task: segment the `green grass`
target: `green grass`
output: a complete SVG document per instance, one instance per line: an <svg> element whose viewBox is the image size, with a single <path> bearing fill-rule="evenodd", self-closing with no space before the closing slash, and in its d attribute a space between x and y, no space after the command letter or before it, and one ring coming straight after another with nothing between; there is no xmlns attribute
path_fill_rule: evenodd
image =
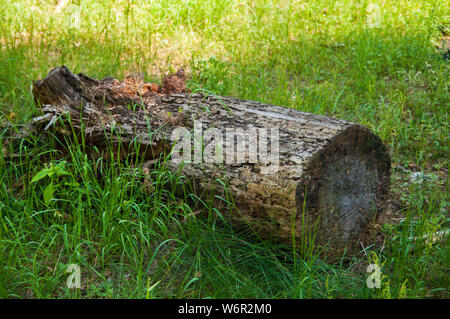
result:
<svg viewBox="0 0 450 319"><path fill-rule="evenodd" d="M30 91L32 81L44 77L52 67L64 64L74 71L100 78L108 75L122 77L134 73L142 74L146 80L160 81L161 75L183 65L190 75L188 86L192 89L203 88L215 93L281 105L304 111L347 119L370 127L389 147L393 162L391 204L380 228L385 239L353 256L342 256L337 263L299 254L288 247L261 240L222 221L220 211L194 197L182 177L168 172L163 161L145 182L141 159L91 161L83 152L84 144L70 136L63 142L51 137L44 143L33 136L21 142L19 150L3 147L0 157L0 296L10 298L92 297L101 298L205 298L388 298L449 297L450 251L447 238L433 243L420 237L450 228L448 178L449 138L449 63L435 46L441 41L443 28L449 25L449 1L383 1L378 17L368 14L371 1L199 1L96 1L72 0L60 14L53 13L57 1L0 1L0 118L20 125L38 113ZM382 267L382 289L368 289L366 265L376 262ZM67 267L72 262L81 266L82 289L72 290L66 287ZM421 183L412 181L410 173L418 171L428 175ZM62 158L56 145L65 145L70 151ZM168 185L180 185L185 193L175 194ZM206 217L194 214L199 207L208 212ZM4 130L0 135L2 146L8 137ZM18 155L12 160L6 156L11 153Z"/></svg>

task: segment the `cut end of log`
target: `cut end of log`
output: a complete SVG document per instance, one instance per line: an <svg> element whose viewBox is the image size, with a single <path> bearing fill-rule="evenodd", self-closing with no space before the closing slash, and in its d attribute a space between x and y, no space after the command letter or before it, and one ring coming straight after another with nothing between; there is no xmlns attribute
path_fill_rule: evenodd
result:
<svg viewBox="0 0 450 319"><path fill-rule="evenodd" d="M317 236L320 242L328 241L347 242L364 237L364 233L367 229L367 225L377 219L384 206L388 194L390 178L390 159L385 146L380 139L364 126L356 124L348 127L330 140L329 144L317 152L308 163L303 181L298 184L296 200L297 212L302 213L304 207L308 209L308 214L313 215L314 220L318 221Z"/></svg>

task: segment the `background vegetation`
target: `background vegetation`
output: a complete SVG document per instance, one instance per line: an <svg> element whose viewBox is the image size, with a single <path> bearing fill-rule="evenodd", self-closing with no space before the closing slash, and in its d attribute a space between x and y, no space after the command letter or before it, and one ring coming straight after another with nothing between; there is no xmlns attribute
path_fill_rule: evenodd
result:
<svg viewBox="0 0 450 319"><path fill-rule="evenodd" d="M378 227L382 240L353 256L342 256L337 263L300 253L275 243L264 241L220 221L220 213L205 202L206 215L197 215L186 202L194 195L176 196L164 186L176 183L185 185L182 177L173 175L163 165L145 180L141 161L91 161L83 154L83 141L28 138L17 150L3 146L0 157L0 297L25 298L82 297L133 298L155 297L176 298L242 298L386 298L449 297L450 259L448 240L442 233L450 227L448 186L449 130L449 63L440 47L449 37L449 2L440 0L333 1L329 0L294 1L230 0L97 1L73 0L57 13L57 1L0 0L0 122L23 123L38 113L30 91L32 81L44 77L52 67L64 64L75 72L82 72L97 78L139 74L149 81L160 81L163 74L184 65L190 76L187 87L208 89L216 94L255 100L358 122L372 128L389 146L393 162L391 202ZM67 266L73 262L81 266L83 289L71 290L66 287ZM366 266L375 262L382 268L381 289L368 289ZM70 152L63 158L54 150L57 143L66 144ZM0 136L5 146L6 130Z"/></svg>

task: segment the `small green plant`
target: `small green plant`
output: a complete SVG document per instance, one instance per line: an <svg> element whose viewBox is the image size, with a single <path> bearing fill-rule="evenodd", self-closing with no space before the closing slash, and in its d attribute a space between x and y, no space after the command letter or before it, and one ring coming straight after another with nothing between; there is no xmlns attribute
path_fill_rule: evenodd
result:
<svg viewBox="0 0 450 319"><path fill-rule="evenodd" d="M54 198L54 193L62 184L58 181L58 177L66 175L71 175L65 168L67 161L62 161L57 164L53 166L53 162L46 164L44 168L42 169L32 178L31 183L36 183L41 180L47 176L50 181L44 189L43 194L44 203L46 207L50 207L51 202ZM65 185L76 186L76 183L69 183L67 181Z"/></svg>

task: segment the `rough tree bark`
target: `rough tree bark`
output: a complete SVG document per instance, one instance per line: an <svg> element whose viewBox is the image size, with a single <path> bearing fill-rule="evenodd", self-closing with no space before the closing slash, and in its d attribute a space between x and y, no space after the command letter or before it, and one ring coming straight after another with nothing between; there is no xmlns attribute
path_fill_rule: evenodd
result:
<svg viewBox="0 0 450 319"><path fill-rule="evenodd" d="M201 132L205 134L208 129L217 128L226 142L226 129L234 129L238 139L243 138L249 145L241 163L237 163L227 156L222 164L209 162L177 164L173 161L167 161L171 170L179 170L192 181L197 193L210 189L214 184L217 195L232 198L235 208L227 211L233 220L245 221L261 234L273 236L291 242L294 236L299 243L310 237L314 226L316 231L315 241L320 244L329 243L335 247L365 239L368 225L377 218L382 209L389 190L390 170L390 158L382 141L367 128L359 124L301 112L291 109L229 97L208 96L202 93L189 94L176 92L185 91L185 87L171 90L130 78L120 81L109 77L99 81L80 74L74 75L64 65L51 71L47 77L34 83L33 93L44 114L32 121L38 131L52 127L63 134L68 131L56 119L70 117L71 125L81 135L83 122L86 143L92 151L93 147L101 149L109 143L129 145L138 140L148 159L153 159L172 150L176 140L172 134L177 127L183 127L192 132L196 123L202 122ZM256 142L251 139L255 129L267 128L268 151L273 146L279 145L279 156L269 161L255 160ZM218 178L226 182L226 190L213 180ZM231 146L223 142L224 154L231 150ZM264 140L260 129L259 142ZM219 142L221 138L217 134L215 142ZM278 168L273 165L278 160Z"/></svg>

